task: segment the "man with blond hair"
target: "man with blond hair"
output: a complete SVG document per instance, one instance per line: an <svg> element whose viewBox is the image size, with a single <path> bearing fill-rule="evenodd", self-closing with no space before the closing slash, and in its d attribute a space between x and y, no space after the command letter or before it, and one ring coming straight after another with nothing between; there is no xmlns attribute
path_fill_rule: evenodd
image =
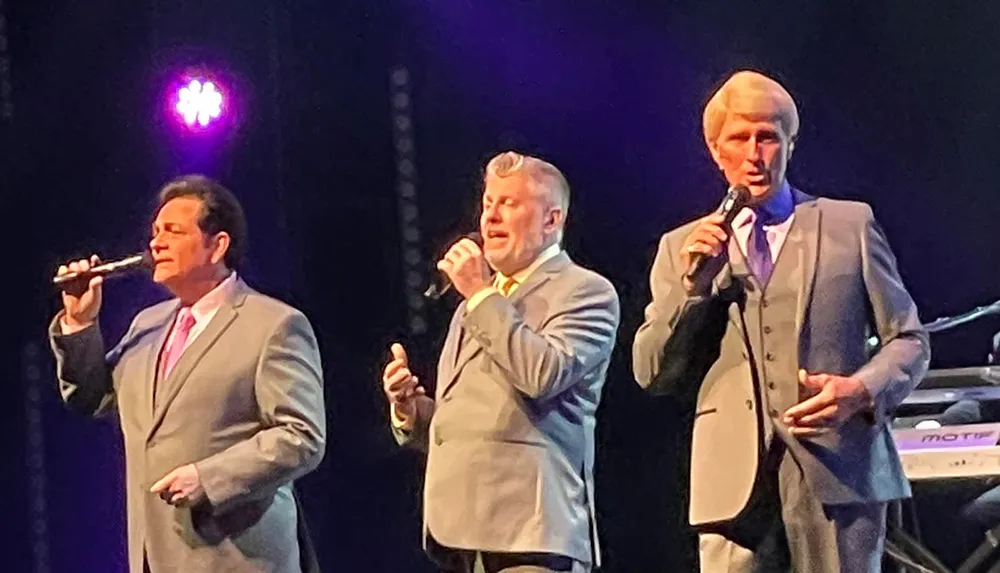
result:
<svg viewBox="0 0 1000 573"><path fill-rule="evenodd" d="M393 343L383 378L393 429L400 443L427 451L424 499L424 546L430 556L448 571L497 573L588 572L598 561L593 479L595 417L619 322L619 301L613 286L601 276L574 264L560 246L569 200L569 186L555 166L533 157L506 151L487 163L480 221L482 246L467 238L457 241L437 264L463 299L455 312L438 364L435 399L430 399L411 370L403 346Z"/></svg>
<svg viewBox="0 0 1000 573"><path fill-rule="evenodd" d="M719 213L706 216L663 235L651 272L652 298L633 345L633 368L638 384L652 392L692 397L695 405L691 466L690 523L698 529L702 572L772 571L873 573L880 571L887 502L911 495L887 425L891 413L927 371L929 344L884 235L867 204L812 197L791 186L785 176L800 124L795 101L778 82L747 70L732 75L710 99L704 111L704 135L710 154L730 186L745 186L749 200L728 225ZM871 357L865 343L873 332L881 343Z"/></svg>

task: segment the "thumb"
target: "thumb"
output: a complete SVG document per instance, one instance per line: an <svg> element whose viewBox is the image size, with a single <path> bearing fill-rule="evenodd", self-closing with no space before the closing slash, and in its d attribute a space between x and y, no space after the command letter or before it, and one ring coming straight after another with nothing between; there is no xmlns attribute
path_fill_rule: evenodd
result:
<svg viewBox="0 0 1000 573"><path fill-rule="evenodd" d="M172 481L174 472L170 472L165 476L155 483L150 489L150 493L159 493L167 489L168 485Z"/></svg>
<svg viewBox="0 0 1000 573"><path fill-rule="evenodd" d="M391 346L391 352L394 359L402 361L404 365L408 365L408 358L406 352L404 348L401 344L397 343L393 343Z"/></svg>
<svg viewBox="0 0 1000 573"><path fill-rule="evenodd" d="M825 376L821 375L809 375L805 369L800 369L798 372L799 383L807 388L817 390L821 390L825 384Z"/></svg>

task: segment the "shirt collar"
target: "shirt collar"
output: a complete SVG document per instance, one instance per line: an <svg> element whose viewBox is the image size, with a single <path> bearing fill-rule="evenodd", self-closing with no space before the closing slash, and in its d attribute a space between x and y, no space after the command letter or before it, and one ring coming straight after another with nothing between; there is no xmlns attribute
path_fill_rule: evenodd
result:
<svg viewBox="0 0 1000 573"><path fill-rule="evenodd" d="M514 273L510 277L518 284L522 284L527 280L529 276L543 264L560 253L562 249L560 243L555 243L542 251L530 265ZM494 286L501 285L506 281L508 277L502 273L497 272L494 282Z"/></svg>
<svg viewBox="0 0 1000 573"><path fill-rule="evenodd" d="M771 226L780 224L788 219L794 211L794 198L787 180L784 180L779 188L773 195L762 202L749 207L743 208L733 221L733 227L738 228L752 222L760 216L762 226Z"/></svg>
<svg viewBox="0 0 1000 573"><path fill-rule="evenodd" d="M191 312L196 321L199 322L210 316L222 306L235 288L237 277L236 271L231 271L229 275L218 285L193 304L191 307Z"/></svg>

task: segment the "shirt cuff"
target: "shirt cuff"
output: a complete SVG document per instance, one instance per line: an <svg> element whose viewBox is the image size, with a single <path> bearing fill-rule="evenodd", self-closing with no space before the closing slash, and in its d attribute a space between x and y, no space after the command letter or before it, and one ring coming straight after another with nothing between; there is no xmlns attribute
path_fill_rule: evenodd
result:
<svg viewBox="0 0 1000 573"><path fill-rule="evenodd" d="M411 417L405 418L400 417L395 404L390 404L390 420L394 429L405 431L411 431L413 427L413 421Z"/></svg>
<svg viewBox="0 0 1000 573"><path fill-rule="evenodd" d="M486 287L473 294L468 300L466 306L466 312L470 312L484 300L489 296L500 293L495 288L491 287Z"/></svg>

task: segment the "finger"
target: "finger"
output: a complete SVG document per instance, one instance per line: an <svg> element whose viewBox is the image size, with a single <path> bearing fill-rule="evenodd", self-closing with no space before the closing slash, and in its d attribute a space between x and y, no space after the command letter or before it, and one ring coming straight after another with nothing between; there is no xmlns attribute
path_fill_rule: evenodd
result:
<svg viewBox="0 0 1000 573"><path fill-rule="evenodd" d="M719 227L712 226L698 229L691 235L692 242L699 241L712 245L725 243L729 235Z"/></svg>
<svg viewBox="0 0 1000 573"><path fill-rule="evenodd" d="M796 426L823 427L835 425L837 415L839 411L838 405L834 403L814 413L802 416L795 421Z"/></svg>
<svg viewBox="0 0 1000 573"><path fill-rule="evenodd" d="M80 259L82 260L78 261L79 267L81 272L88 272L92 266L89 260L85 259Z"/></svg>
<svg viewBox="0 0 1000 573"><path fill-rule="evenodd" d="M481 254L481 250L479 246L473 241L471 239L465 238L455 246L459 248L469 257L476 257Z"/></svg>
<svg viewBox="0 0 1000 573"><path fill-rule="evenodd" d="M818 437L829 432L830 428L820 427L803 427L793 426L788 429L789 433L798 438L809 438Z"/></svg>
<svg viewBox="0 0 1000 573"><path fill-rule="evenodd" d="M401 370L394 375L391 379L387 381L387 390L391 392L398 392L407 385L414 385L415 383L416 377L411 374L408 370Z"/></svg>
<svg viewBox="0 0 1000 573"><path fill-rule="evenodd" d="M70 270L68 266L64 264L60 265L57 271L57 275L62 275L66 274L71 271Z"/></svg>
<svg viewBox="0 0 1000 573"><path fill-rule="evenodd" d="M89 262L91 266L96 266L101 263L100 262L100 258L97 254L92 254Z"/></svg>
<svg viewBox="0 0 1000 573"><path fill-rule="evenodd" d="M696 242L687 246L685 250L688 255L701 254L712 257L716 256L721 250L717 251L717 249L703 242Z"/></svg>
<svg viewBox="0 0 1000 573"><path fill-rule="evenodd" d="M414 386L406 390L402 397L404 401L409 400L415 397L425 395L425 391L422 386Z"/></svg>
<svg viewBox="0 0 1000 573"><path fill-rule="evenodd" d="M833 403L832 396L822 393L809 398L790 408L786 411L783 417L783 421L787 424L793 423L798 419L804 416L818 412Z"/></svg>
<svg viewBox="0 0 1000 573"><path fill-rule="evenodd" d="M712 213L702 218L701 223L704 224L713 224L719 226L721 226L725 220L725 215L717 213Z"/></svg>
<svg viewBox="0 0 1000 573"><path fill-rule="evenodd" d="M387 384L389 379L393 377L398 371L406 366L402 361L397 359L398 360L393 360L387 364L384 370L382 380L383 384Z"/></svg>
<svg viewBox="0 0 1000 573"><path fill-rule="evenodd" d="M436 266L437 269L447 274L451 273L453 266L453 262L446 258L439 260Z"/></svg>
<svg viewBox="0 0 1000 573"><path fill-rule="evenodd" d="M68 266L70 272L77 272L77 273L81 271L80 265L80 261L71 261Z"/></svg>
<svg viewBox="0 0 1000 573"><path fill-rule="evenodd" d="M177 492L170 497L168 501L169 505L179 506L183 506L186 502L186 495L182 492Z"/></svg>
<svg viewBox="0 0 1000 573"><path fill-rule="evenodd" d="M406 351L402 344L398 343L393 343L390 348L393 358L400 361L404 364L408 364L408 357Z"/></svg>
<svg viewBox="0 0 1000 573"><path fill-rule="evenodd" d="M459 262L463 261L464 259L468 258L468 255L464 249L460 245L456 245L446 254L445 259L452 262L453 264L457 266Z"/></svg>
<svg viewBox="0 0 1000 573"><path fill-rule="evenodd" d="M410 381L406 381L398 390L388 392L388 398L391 403L400 403L404 402L413 395L416 384Z"/></svg>
<svg viewBox="0 0 1000 573"><path fill-rule="evenodd" d="M103 283L104 278L98 275L91 278L89 282L89 288L96 289L100 287Z"/></svg>
<svg viewBox="0 0 1000 573"><path fill-rule="evenodd" d="M830 375L822 374L809 374L803 369L799 369L799 380L802 385L810 389L817 390L822 390L828 381Z"/></svg>
<svg viewBox="0 0 1000 573"><path fill-rule="evenodd" d="M704 223L695 231L701 234L714 237L720 241L724 241L728 238L728 234L720 225L712 223Z"/></svg>
<svg viewBox="0 0 1000 573"><path fill-rule="evenodd" d="M150 489L150 493L159 493L165 491L173 479L173 471L162 478L153 485Z"/></svg>

